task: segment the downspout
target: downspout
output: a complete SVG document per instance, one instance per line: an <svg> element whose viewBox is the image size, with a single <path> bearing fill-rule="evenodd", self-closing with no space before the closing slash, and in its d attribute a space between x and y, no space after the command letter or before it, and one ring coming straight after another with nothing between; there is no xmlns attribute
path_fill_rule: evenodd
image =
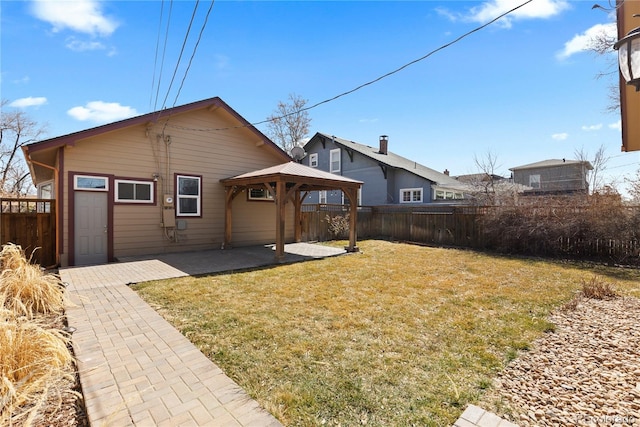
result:
<svg viewBox="0 0 640 427"><path fill-rule="evenodd" d="M56 197L55 221L56 227L56 235L55 237L56 241L55 245L56 261L56 266L60 265L59 255L59 225L58 220L59 210L61 207L61 200ZM59 190L58 179L59 172L58 168L36 161L31 159L30 155L28 155L29 162L31 163L54 171L54 184L55 194L57 194ZM50 266L46 268L53 267Z"/></svg>

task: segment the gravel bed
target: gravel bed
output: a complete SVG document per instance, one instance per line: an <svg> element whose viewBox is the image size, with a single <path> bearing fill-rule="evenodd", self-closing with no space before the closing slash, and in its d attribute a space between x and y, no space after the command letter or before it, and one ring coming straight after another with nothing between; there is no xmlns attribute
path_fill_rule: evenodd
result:
<svg viewBox="0 0 640 427"><path fill-rule="evenodd" d="M485 399L493 408L486 408L521 426L640 426L640 299L619 297L611 299L582 299L575 308L565 308L553 314L550 319L556 326L555 331L547 333L533 345L531 351L522 354L509 365L496 381L495 387Z"/></svg>

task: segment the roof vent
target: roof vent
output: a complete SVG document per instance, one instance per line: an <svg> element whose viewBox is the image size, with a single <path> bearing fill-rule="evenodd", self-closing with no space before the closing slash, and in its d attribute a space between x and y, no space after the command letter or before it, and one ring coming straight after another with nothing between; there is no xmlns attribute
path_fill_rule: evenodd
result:
<svg viewBox="0 0 640 427"><path fill-rule="evenodd" d="M381 135L379 141L379 153L382 154L386 155L388 151L388 136L386 135Z"/></svg>

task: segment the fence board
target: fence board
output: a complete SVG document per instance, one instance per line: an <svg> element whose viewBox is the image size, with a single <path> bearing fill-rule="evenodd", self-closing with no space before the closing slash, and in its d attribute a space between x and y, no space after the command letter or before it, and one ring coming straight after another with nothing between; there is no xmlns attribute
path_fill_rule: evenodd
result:
<svg viewBox="0 0 640 427"><path fill-rule="evenodd" d="M55 200L33 199L0 199L0 244L13 243L21 246L27 257L31 257L31 262L44 266L53 266L56 262L56 243Z"/></svg>

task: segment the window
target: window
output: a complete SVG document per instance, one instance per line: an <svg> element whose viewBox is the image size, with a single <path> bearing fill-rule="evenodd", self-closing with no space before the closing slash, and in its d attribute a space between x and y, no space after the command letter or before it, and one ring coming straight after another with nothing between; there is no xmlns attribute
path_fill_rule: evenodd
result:
<svg viewBox="0 0 640 427"><path fill-rule="evenodd" d="M410 188L408 189L400 189L400 203L415 203L422 202L422 196L423 188Z"/></svg>
<svg viewBox="0 0 640 427"><path fill-rule="evenodd" d="M52 199L53 197L53 184L51 181L42 184L38 186L37 190L38 192L38 198L43 199Z"/></svg>
<svg viewBox="0 0 640 427"><path fill-rule="evenodd" d="M529 186L536 189L540 189L541 185L540 176L539 174L535 175L530 175L529 178Z"/></svg>
<svg viewBox="0 0 640 427"><path fill-rule="evenodd" d="M318 153L313 153L309 155L309 166L314 168L318 167Z"/></svg>
<svg viewBox="0 0 640 427"><path fill-rule="evenodd" d="M435 192L435 200L447 200L460 199L464 199L464 194L460 192L457 192L450 190L437 189Z"/></svg>
<svg viewBox="0 0 640 427"><path fill-rule="evenodd" d="M327 204L327 191L325 190L321 191L319 191L319 204Z"/></svg>
<svg viewBox="0 0 640 427"><path fill-rule="evenodd" d="M176 187L177 191L177 216L201 216L201 178L194 176L177 175L176 179L177 179Z"/></svg>
<svg viewBox="0 0 640 427"><path fill-rule="evenodd" d="M334 150L330 150L330 172L333 173L340 172L341 170L341 150L339 149L332 149Z"/></svg>
<svg viewBox="0 0 640 427"><path fill-rule="evenodd" d="M152 182L146 181L119 180L115 180L115 201L123 203L154 203L154 194Z"/></svg>
<svg viewBox="0 0 640 427"><path fill-rule="evenodd" d="M107 177L92 176L78 175L74 175L74 189L77 190L102 191L108 191L108 181Z"/></svg>
<svg viewBox="0 0 640 427"><path fill-rule="evenodd" d="M248 199L251 200L266 200L273 201L273 197L270 192L266 189L255 189L253 188L248 190Z"/></svg>

